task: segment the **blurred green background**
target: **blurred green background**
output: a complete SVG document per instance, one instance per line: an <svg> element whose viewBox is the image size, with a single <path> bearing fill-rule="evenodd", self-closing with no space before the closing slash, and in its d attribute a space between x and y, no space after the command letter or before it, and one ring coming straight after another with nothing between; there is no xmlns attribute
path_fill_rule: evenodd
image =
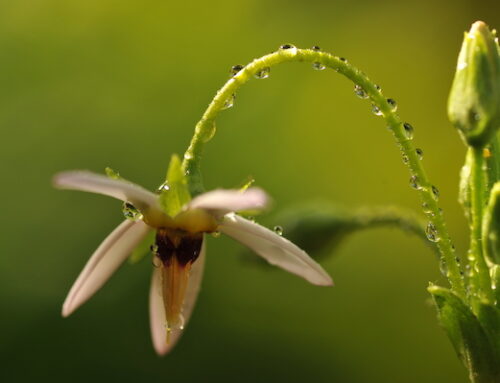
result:
<svg viewBox="0 0 500 383"><path fill-rule="evenodd" d="M65 321L59 311L67 292L92 251L122 218L118 202L101 196L52 190L50 179L57 171L83 168L101 172L107 165L120 171L122 175L152 189L161 182L171 153L183 153L198 118L234 64L243 64L288 42L304 48L314 45L349 59L383 87L384 94L397 100L402 118L414 124L416 145L423 148L425 165L442 194L441 201L459 252L465 252L467 241L465 222L456 199L458 175L465 149L446 119L445 104L464 30L479 18L500 29L499 1L346 1L198 1L1 0L0 5L0 127L3 139L0 155L3 221L0 263L0 377L3 382L173 381L188 382L442 382L464 383L468 380L443 331L439 328L425 289L429 281L442 283L436 262L426 246L415 238L387 228L353 235L324 265L336 282L335 288L318 288L284 272L241 260L241 247L227 238L210 239L207 270L199 302L183 338L171 355L158 359L151 346L146 312L151 262L124 266L93 299ZM293 63L274 68L269 79L252 81L239 93L234 107L220 116L217 135L207 148L203 171L207 187L234 187L250 174L273 196L275 213L305 200L324 199L342 206L397 204L418 209L419 199L408 185L408 175L397 149L382 120L370 113L368 103L355 98L351 83L330 71L313 71L309 65ZM260 221L273 222L269 214Z"/></svg>

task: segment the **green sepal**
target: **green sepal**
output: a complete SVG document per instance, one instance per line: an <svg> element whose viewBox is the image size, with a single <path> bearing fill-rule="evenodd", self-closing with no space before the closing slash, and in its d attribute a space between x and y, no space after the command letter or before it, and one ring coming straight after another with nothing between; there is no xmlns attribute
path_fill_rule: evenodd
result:
<svg viewBox="0 0 500 383"><path fill-rule="evenodd" d="M461 134L467 144L476 147L484 147L492 138L500 126L500 58L494 36L485 23L476 21L465 35L458 60L457 68L448 100L448 114L451 121Z"/></svg>
<svg viewBox="0 0 500 383"><path fill-rule="evenodd" d="M151 253L151 246L154 242L155 238L155 231L151 230L146 236L132 252L128 259L130 264L134 265L138 263Z"/></svg>
<svg viewBox="0 0 500 383"><path fill-rule="evenodd" d="M500 182L496 182L492 187L489 200L484 212L482 232L483 251L488 261L493 264L500 264Z"/></svg>
<svg viewBox="0 0 500 383"><path fill-rule="evenodd" d="M466 154L466 159L464 164L461 169L460 173L459 190L458 200L460 204L461 204L468 222L471 223L471 176L473 157L473 151L470 147Z"/></svg>
<svg viewBox="0 0 500 383"><path fill-rule="evenodd" d="M177 155L173 155L170 162L166 177L166 181L159 189L160 194L159 201L166 214L172 217L176 216L182 209L184 205L190 202L191 197L186 176L182 168L181 161Z"/></svg>
<svg viewBox="0 0 500 383"><path fill-rule="evenodd" d="M433 298L437 308L439 321L441 325L446 331L459 357L469 372L471 381L475 383L498 383L500 380L500 364L495 349L481 323L468 306L454 293L448 289L432 285L428 289Z"/></svg>

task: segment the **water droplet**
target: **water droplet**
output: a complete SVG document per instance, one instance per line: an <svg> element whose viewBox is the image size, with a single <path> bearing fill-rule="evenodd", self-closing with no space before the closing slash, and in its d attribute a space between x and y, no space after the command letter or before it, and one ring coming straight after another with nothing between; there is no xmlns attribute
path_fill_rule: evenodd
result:
<svg viewBox="0 0 500 383"><path fill-rule="evenodd" d="M119 179L121 178L119 173L111 168L110 167L106 167L105 170L106 176L112 179Z"/></svg>
<svg viewBox="0 0 500 383"><path fill-rule="evenodd" d="M150 250L152 254L157 254L158 252L158 246L157 244L153 244L150 246Z"/></svg>
<svg viewBox="0 0 500 383"><path fill-rule="evenodd" d="M435 200L438 200L440 195L439 189L436 186L432 185L431 187L432 195Z"/></svg>
<svg viewBox="0 0 500 383"><path fill-rule="evenodd" d="M375 84L375 86L376 90L380 92L381 91L381 87L379 85Z"/></svg>
<svg viewBox="0 0 500 383"><path fill-rule="evenodd" d="M326 67L326 66L319 62L314 62L312 65L313 69L320 71L324 70Z"/></svg>
<svg viewBox="0 0 500 383"><path fill-rule="evenodd" d="M403 125L405 137L409 140L413 139L414 131L414 130L411 124L410 124L406 122Z"/></svg>
<svg viewBox="0 0 500 383"><path fill-rule="evenodd" d="M158 268L162 266L162 262L160 258L156 255L154 255L152 259L152 263L155 268ZM157 253L152 253L155 254Z"/></svg>
<svg viewBox="0 0 500 383"><path fill-rule="evenodd" d="M143 217L142 216L142 215L137 208L136 208L131 204L127 202L124 202L122 208L122 212L125 217L126 218L135 221Z"/></svg>
<svg viewBox="0 0 500 383"><path fill-rule="evenodd" d="M232 66L230 72L232 76L236 75L237 74L243 69L244 69L244 65L239 64L237 65Z"/></svg>
<svg viewBox="0 0 500 383"><path fill-rule="evenodd" d="M429 241L434 242L439 242L440 240L440 238L436 228L434 224L430 222L429 222L426 228L426 235Z"/></svg>
<svg viewBox="0 0 500 383"><path fill-rule="evenodd" d="M403 154L402 157L403 162L404 164L408 164L409 163L409 159L407 155Z"/></svg>
<svg viewBox="0 0 500 383"><path fill-rule="evenodd" d="M216 132L216 125L215 121L207 121L203 129L201 136L201 140L206 143L207 142L211 140L214 136ZM232 101L233 103L234 101L234 97ZM223 108L226 109L228 108Z"/></svg>
<svg viewBox="0 0 500 383"><path fill-rule="evenodd" d="M254 77L258 79L264 79L269 77L270 73L270 67L265 67L255 73Z"/></svg>
<svg viewBox="0 0 500 383"><path fill-rule="evenodd" d="M419 190L423 187L420 184L419 178L416 175L412 175L410 179L410 186L416 190Z"/></svg>
<svg viewBox="0 0 500 383"><path fill-rule="evenodd" d="M285 51L289 54L291 55L295 55L297 53L297 49L294 45L290 44L285 44L280 46L280 50Z"/></svg>
<svg viewBox="0 0 500 383"><path fill-rule="evenodd" d="M448 272L448 267L445 259L443 258L445 257L441 257L440 260L439 265L440 271L443 276L447 276Z"/></svg>
<svg viewBox="0 0 500 383"><path fill-rule="evenodd" d="M428 214L432 212L428 204L427 203L423 203L422 206L423 210L425 214Z"/></svg>
<svg viewBox="0 0 500 383"><path fill-rule="evenodd" d="M275 233L281 236L282 234L283 236L283 228L280 226L275 226L273 229Z"/></svg>
<svg viewBox="0 0 500 383"><path fill-rule="evenodd" d="M393 111L394 113L397 109L397 104L395 100L390 98L389 98L386 100L389 105L390 105L392 113Z"/></svg>
<svg viewBox="0 0 500 383"><path fill-rule="evenodd" d="M315 46L312 47L311 50L316 51L316 52L321 50L321 48L320 47L315 45Z"/></svg>
<svg viewBox="0 0 500 383"><path fill-rule="evenodd" d="M379 107L373 104L372 105L372 112L374 115L381 116L383 114Z"/></svg>
<svg viewBox="0 0 500 383"><path fill-rule="evenodd" d="M368 95L362 87L358 85L355 85L354 89L355 95L362 99L367 99L369 97Z"/></svg>
<svg viewBox="0 0 500 383"><path fill-rule="evenodd" d="M170 188L168 184L168 182L165 182L159 186L156 191L158 193L160 193L164 191L168 191Z"/></svg>
<svg viewBox="0 0 500 383"><path fill-rule="evenodd" d="M341 60L339 61L346 62L347 62L347 59L343 57L338 58Z"/></svg>
<svg viewBox="0 0 500 383"><path fill-rule="evenodd" d="M416 148L415 151L419 159L422 160L423 158L423 150L419 148Z"/></svg>
<svg viewBox="0 0 500 383"><path fill-rule="evenodd" d="M235 94L230 95L225 101L222 109L224 110L233 107L235 99Z"/></svg>
<svg viewBox="0 0 500 383"><path fill-rule="evenodd" d="M220 231L214 231L213 233L212 231L212 235L215 239L216 238L220 237L221 234Z"/></svg>

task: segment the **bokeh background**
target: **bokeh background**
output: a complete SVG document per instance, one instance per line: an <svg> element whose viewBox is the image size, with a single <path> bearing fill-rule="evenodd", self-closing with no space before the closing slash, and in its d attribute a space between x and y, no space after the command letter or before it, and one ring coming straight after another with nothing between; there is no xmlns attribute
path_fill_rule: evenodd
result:
<svg viewBox="0 0 500 383"><path fill-rule="evenodd" d="M121 219L120 204L108 198L83 193L55 191L51 186L51 175L62 170L80 168L102 171L107 165L151 189L160 183L172 153L183 153L196 122L234 64L243 64L288 42L304 48L315 45L349 59L383 87L384 94L397 100L401 117L415 125L415 143L424 150L425 166L442 193L441 201L459 252L466 250L466 226L456 199L459 168L463 162L464 147L446 119L445 105L463 32L478 18L500 29L500 4L496 1L433 0L405 1L297 1L234 1L4 0L0 2L0 126L3 144L0 151L2 218L0 268L0 377L3 382L161 382L417 382L466 383L466 375L437 321L425 289L429 281L442 283L434 257L420 240L393 229L379 229L354 235L322 263L335 279L335 288L318 288L284 272L243 260L240 246L227 238L210 238L208 264L199 303L181 342L172 354L158 359L151 346L146 312L151 262L124 266L95 297L68 319L61 319L60 308L68 290L92 251ZM208 187L235 187L250 174L275 198L274 213L305 201L322 199L343 207L395 204L418 209L419 199L408 185L408 175L397 149L382 120L370 113L368 104L354 96L351 83L330 71L313 71L309 65L293 63L274 68L267 80L253 80L239 92L235 106L220 116L217 135L207 147L203 173ZM271 213L260 220L272 225Z"/></svg>

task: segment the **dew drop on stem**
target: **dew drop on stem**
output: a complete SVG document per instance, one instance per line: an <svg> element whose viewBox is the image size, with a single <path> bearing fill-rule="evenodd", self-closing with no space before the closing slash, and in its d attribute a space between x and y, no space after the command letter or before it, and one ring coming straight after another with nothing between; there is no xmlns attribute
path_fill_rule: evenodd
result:
<svg viewBox="0 0 500 383"><path fill-rule="evenodd" d="M414 134L414 130L411 124L410 124L406 122L403 125L404 133L406 138L409 140L413 139Z"/></svg>
<svg viewBox="0 0 500 383"><path fill-rule="evenodd" d="M254 77L258 79L265 79L269 77L270 73L270 67L265 67L259 70L259 71L255 73Z"/></svg>
<svg viewBox="0 0 500 383"><path fill-rule="evenodd" d="M228 109L232 107L233 107L235 99L235 94L233 94L226 99L222 108L223 110Z"/></svg>
<svg viewBox="0 0 500 383"><path fill-rule="evenodd" d="M354 90L355 95L362 99L367 99L368 97L368 95L362 87L358 85L355 85Z"/></svg>

